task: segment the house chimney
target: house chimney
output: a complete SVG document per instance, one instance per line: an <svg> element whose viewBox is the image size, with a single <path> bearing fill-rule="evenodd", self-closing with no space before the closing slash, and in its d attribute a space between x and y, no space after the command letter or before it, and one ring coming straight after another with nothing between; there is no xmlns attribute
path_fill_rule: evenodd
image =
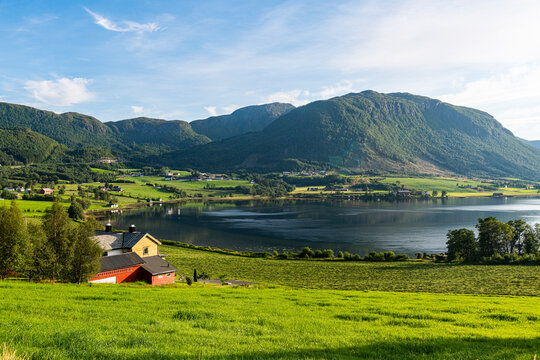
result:
<svg viewBox="0 0 540 360"><path fill-rule="evenodd" d="M136 229L136 227L133 223L129 228L129 232L131 233L135 233Z"/></svg>
<svg viewBox="0 0 540 360"><path fill-rule="evenodd" d="M108 232L112 232L112 227L111 223L107 223L105 226L105 231Z"/></svg>

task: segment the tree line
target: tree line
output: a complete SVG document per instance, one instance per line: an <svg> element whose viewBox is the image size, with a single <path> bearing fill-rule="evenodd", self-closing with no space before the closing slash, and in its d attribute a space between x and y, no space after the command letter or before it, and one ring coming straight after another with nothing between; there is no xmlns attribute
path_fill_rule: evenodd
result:
<svg viewBox="0 0 540 360"><path fill-rule="evenodd" d="M67 281L77 283L86 282L92 274L98 273L100 269L100 260L103 251L93 238L94 232L100 225L94 220L75 223L70 219L64 206L56 201L47 210L39 223L27 222L16 202L12 202L10 207L4 206L0 207L0 279L11 277L25 278L33 280Z"/></svg>
<svg viewBox="0 0 540 360"><path fill-rule="evenodd" d="M534 262L540 260L540 224L531 225L520 219L510 221L506 223L500 221L493 217L488 217L484 219L480 218L475 226L478 232L478 237L473 230L465 228L447 231L447 239L448 261L458 261L475 262L479 261L490 262Z"/></svg>

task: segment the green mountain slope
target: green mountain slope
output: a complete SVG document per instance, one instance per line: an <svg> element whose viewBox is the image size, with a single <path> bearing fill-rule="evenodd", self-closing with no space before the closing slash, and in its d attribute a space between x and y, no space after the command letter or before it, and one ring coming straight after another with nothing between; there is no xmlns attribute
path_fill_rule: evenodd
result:
<svg viewBox="0 0 540 360"><path fill-rule="evenodd" d="M64 161L66 157L67 147L66 147L47 137L32 131L27 128L16 127L14 128L0 128L0 164L5 165L15 165L20 163L27 164L32 163L55 162Z"/></svg>
<svg viewBox="0 0 540 360"><path fill-rule="evenodd" d="M449 172L467 175L510 176L540 179L540 150L522 142L487 113L473 109L455 106L425 97L402 93L382 94L372 91L365 92L319 101L291 110L273 122L260 132L241 136L165 155L162 159L166 164L213 170L236 168L287 170L309 164L325 168L346 168L362 170L384 170L394 172L424 173L429 174Z"/></svg>
<svg viewBox="0 0 540 360"><path fill-rule="evenodd" d="M31 107L6 103L0 103L0 127L26 127L36 132L55 140L60 143L72 148L77 148L85 146L109 146L113 139L111 130L98 120L90 116L74 113L55 114L55 113L36 109Z"/></svg>
<svg viewBox="0 0 540 360"><path fill-rule="evenodd" d="M259 131L263 129L276 119L290 110L294 109L294 105L281 103L272 103L263 105L250 106L239 109L228 115L211 117L203 120L197 120L190 123L192 128L197 132L206 136L215 141L217 141L246 133Z"/></svg>
<svg viewBox="0 0 540 360"><path fill-rule="evenodd" d="M193 146L210 142L211 140L205 136L198 134L193 130L188 122L176 120L170 121L142 117L138 118L130 119L114 122L105 123L111 130L117 140L130 147L151 154L157 154L162 152L189 148Z"/></svg>

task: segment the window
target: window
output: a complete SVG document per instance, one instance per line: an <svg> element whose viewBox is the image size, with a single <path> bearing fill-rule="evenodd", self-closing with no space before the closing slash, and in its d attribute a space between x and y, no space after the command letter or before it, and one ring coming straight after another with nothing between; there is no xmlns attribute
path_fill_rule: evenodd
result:
<svg viewBox="0 0 540 360"><path fill-rule="evenodd" d="M165 275L168 277L170 277L172 275L169 273Z"/></svg>
<svg viewBox="0 0 540 360"><path fill-rule="evenodd" d="M143 255L148 255L149 253L149 251L148 247L144 247L143 250Z"/></svg>
<svg viewBox="0 0 540 360"><path fill-rule="evenodd" d="M163 276L161 273L159 276L158 274L158 278L161 278L159 279L163 278Z"/></svg>

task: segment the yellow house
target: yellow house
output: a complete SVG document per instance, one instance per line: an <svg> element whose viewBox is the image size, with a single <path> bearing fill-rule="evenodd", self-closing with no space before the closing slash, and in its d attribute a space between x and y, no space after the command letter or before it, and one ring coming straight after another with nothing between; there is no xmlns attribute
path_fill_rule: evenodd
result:
<svg viewBox="0 0 540 360"><path fill-rule="evenodd" d="M103 249L105 256L117 255L129 252L133 252L142 258L146 257L159 255L159 246L161 242L148 233L135 232L135 225L130 226L129 232L122 232L120 233L112 232L112 227L108 223L105 231L96 231L94 238Z"/></svg>

